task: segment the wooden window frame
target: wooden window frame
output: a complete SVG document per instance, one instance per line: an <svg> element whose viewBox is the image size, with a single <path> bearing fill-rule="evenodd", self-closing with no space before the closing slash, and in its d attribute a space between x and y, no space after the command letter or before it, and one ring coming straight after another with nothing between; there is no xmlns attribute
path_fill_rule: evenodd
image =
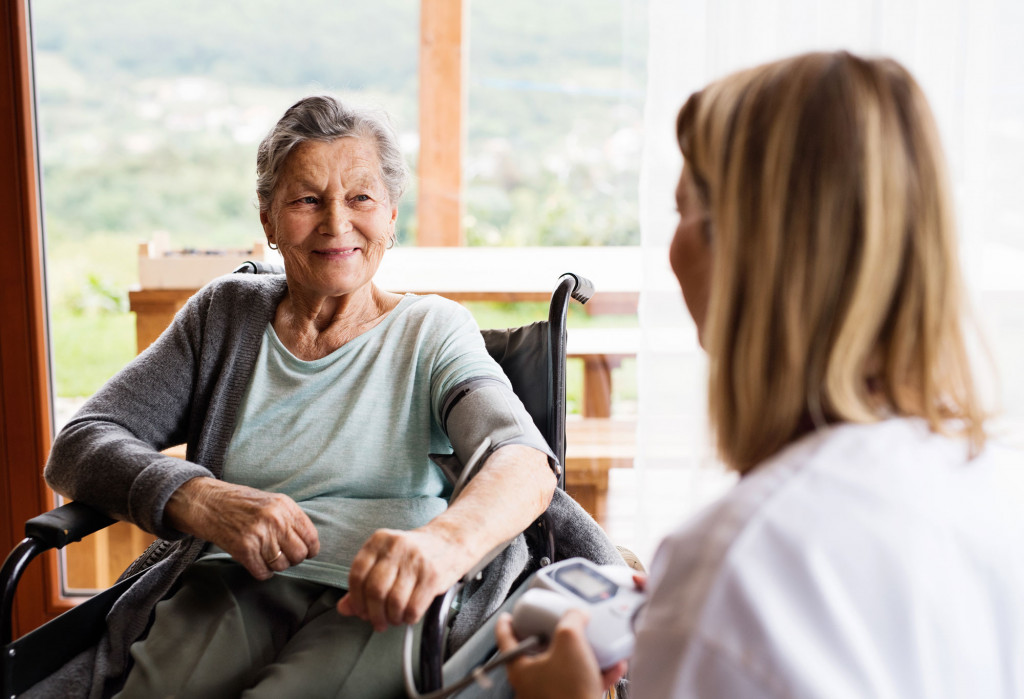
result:
<svg viewBox="0 0 1024 699"><path fill-rule="evenodd" d="M51 437L51 414L38 165L35 132L30 35L27 0L3 0L0 4L0 164L0 211L4 212L0 229L0 300L4 312L0 316L0 463L0 509L7 514L0 519L0 542L5 554L23 537L24 521L53 507L53 496L42 480L41 470L49 450ZM14 633L19 636L72 607L73 601L61 598L55 553L51 553L27 568L14 603Z"/></svg>

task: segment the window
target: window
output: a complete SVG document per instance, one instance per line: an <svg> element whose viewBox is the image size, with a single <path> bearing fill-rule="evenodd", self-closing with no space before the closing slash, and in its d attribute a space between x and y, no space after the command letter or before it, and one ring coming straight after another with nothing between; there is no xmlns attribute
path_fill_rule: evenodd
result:
<svg viewBox="0 0 1024 699"><path fill-rule="evenodd" d="M514 3L473 2L470 6L467 137L468 144L465 162L466 238L469 245L507 246L524 245L638 245L640 241L638 190L646 75L647 0L545 2L541 0L526 0Z"/></svg>

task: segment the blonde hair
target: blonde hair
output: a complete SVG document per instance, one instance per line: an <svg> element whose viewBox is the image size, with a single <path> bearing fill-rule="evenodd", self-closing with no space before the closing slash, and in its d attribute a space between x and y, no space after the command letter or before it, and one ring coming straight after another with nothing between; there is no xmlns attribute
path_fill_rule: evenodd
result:
<svg viewBox="0 0 1024 699"><path fill-rule="evenodd" d="M743 473L803 434L822 425L839 422L875 422L892 415L922 416L933 431L965 434L975 454L986 439L963 337L963 304L954 219L938 133L924 95L912 76L894 60L867 60L842 52L806 54L736 73L691 96L679 114L676 132L699 198L709 214L713 262L705 341L709 356L709 410L720 454L730 466Z"/></svg>

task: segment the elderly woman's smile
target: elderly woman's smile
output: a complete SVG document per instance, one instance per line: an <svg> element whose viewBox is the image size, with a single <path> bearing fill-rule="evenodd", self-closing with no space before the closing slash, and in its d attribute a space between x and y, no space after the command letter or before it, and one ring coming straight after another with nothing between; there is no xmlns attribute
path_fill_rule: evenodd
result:
<svg viewBox="0 0 1024 699"><path fill-rule="evenodd" d="M361 292L367 288L394 233L397 208L391 202L381 176L381 168L375 144L367 139L347 137L329 141L302 142L287 158L269 210L261 216L268 241L280 249L288 274L290 289L301 296L334 297Z"/></svg>
<svg viewBox="0 0 1024 699"><path fill-rule="evenodd" d="M357 253L361 252L361 248L357 247L350 247L348 248L328 248L314 251L314 254L322 256L326 258L338 259L342 259L353 256Z"/></svg>

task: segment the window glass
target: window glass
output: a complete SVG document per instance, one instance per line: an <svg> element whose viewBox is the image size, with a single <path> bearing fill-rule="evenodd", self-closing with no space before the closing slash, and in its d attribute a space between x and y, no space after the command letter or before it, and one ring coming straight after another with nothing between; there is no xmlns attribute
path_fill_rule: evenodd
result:
<svg viewBox="0 0 1024 699"><path fill-rule="evenodd" d="M638 184L646 73L647 0L520 0L514 3L470 2L467 148L465 167L466 237L469 245L637 245L640 241L638 218Z"/></svg>

